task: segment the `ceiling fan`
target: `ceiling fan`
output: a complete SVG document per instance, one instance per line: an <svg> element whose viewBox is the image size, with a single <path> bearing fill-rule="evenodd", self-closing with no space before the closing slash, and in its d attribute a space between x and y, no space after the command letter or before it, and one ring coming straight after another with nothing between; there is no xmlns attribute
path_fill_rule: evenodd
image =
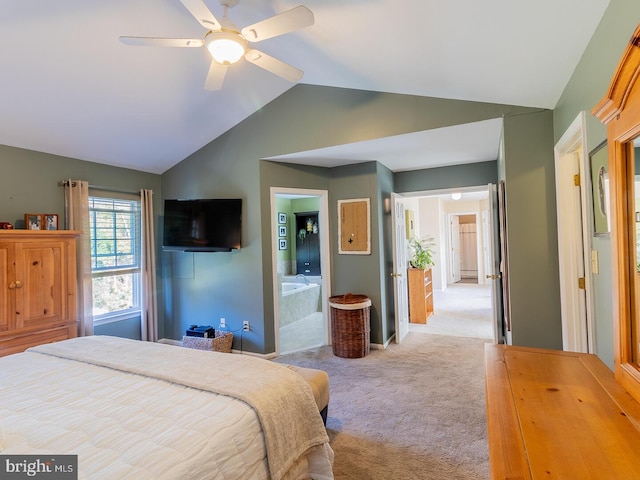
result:
<svg viewBox="0 0 640 480"><path fill-rule="evenodd" d="M141 46L186 47L199 47L206 46L212 56L212 62L205 83L206 90L221 90L228 67L243 57L248 61L291 82L298 82L302 77L303 71L251 47L249 43L258 42L313 25L314 21L313 13L306 6L299 6L240 29L227 17L227 10L237 5L239 0L219 0L224 9L224 14L220 22L212 13L203 0L180 0L187 9L207 31L202 39L121 36L119 40L128 45Z"/></svg>

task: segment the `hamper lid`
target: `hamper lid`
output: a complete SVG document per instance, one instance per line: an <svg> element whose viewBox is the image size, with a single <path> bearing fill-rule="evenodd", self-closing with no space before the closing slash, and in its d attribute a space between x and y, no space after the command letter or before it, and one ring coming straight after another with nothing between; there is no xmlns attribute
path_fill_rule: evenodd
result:
<svg viewBox="0 0 640 480"><path fill-rule="evenodd" d="M371 301L366 295L346 293L347 294L341 295L333 296L329 298L329 305L337 308L348 309L363 308L371 305Z"/></svg>

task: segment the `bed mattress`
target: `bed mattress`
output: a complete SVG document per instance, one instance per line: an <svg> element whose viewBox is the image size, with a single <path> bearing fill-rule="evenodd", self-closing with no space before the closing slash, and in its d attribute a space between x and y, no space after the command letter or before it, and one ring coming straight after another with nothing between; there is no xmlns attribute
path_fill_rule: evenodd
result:
<svg viewBox="0 0 640 480"><path fill-rule="evenodd" d="M272 479L265 433L259 413L244 400L155 377L31 351L0 358L0 448L3 454L78 454L79 479ZM333 478L331 467L333 453L327 442L314 446L290 461L281 478ZM213 352L197 352L206 355L226 355Z"/></svg>

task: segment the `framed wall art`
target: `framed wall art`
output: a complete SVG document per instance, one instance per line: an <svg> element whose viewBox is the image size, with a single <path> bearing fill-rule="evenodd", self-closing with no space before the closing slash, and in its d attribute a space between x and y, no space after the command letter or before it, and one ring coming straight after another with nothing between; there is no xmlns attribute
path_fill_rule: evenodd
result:
<svg viewBox="0 0 640 480"><path fill-rule="evenodd" d="M589 153L593 206L594 235L601 236L608 236L610 231L609 204L609 188L608 157L607 142L604 141Z"/></svg>
<svg viewBox="0 0 640 480"><path fill-rule="evenodd" d="M370 225L370 198L360 198L360 199L338 200L338 253L343 254L366 255L371 254Z"/></svg>

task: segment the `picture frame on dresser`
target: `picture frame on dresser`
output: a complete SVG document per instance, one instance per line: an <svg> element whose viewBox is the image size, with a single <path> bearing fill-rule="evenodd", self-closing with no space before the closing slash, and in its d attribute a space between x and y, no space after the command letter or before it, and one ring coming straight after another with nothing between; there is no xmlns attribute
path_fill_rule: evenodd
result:
<svg viewBox="0 0 640 480"><path fill-rule="evenodd" d="M47 230L58 230L58 226L59 224L58 220L59 216L56 214L44 214L44 220L42 223L42 229Z"/></svg>
<svg viewBox="0 0 640 480"><path fill-rule="evenodd" d="M25 225L25 229L30 230L41 230L43 223L43 214L27 213L24 216Z"/></svg>

